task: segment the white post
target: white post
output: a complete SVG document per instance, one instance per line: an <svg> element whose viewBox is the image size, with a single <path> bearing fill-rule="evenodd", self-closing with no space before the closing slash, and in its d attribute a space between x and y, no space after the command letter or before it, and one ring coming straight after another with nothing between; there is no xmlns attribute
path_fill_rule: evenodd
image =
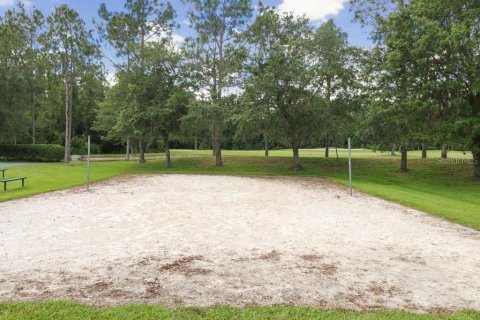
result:
<svg viewBox="0 0 480 320"><path fill-rule="evenodd" d="M352 139L348 138L348 145L349 163L349 192L351 197L353 195L352 186L352 157L351 144L351 140Z"/></svg>
<svg viewBox="0 0 480 320"><path fill-rule="evenodd" d="M89 191L90 185L90 151L91 139L89 134L88 138L87 149L88 149L87 158L87 172L86 185L87 191Z"/></svg>

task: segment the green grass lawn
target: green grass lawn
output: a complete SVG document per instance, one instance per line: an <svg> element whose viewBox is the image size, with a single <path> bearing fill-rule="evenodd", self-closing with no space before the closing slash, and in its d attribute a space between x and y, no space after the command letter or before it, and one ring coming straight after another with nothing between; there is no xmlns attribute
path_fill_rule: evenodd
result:
<svg viewBox="0 0 480 320"><path fill-rule="evenodd" d="M271 320L275 319L290 320L318 319L327 320L458 320L480 320L480 312L467 311L455 313L444 313L416 314L398 311L359 312L349 311L327 311L314 308L285 306L259 307L255 306L243 308L239 308L218 306L209 308L174 308L170 309L159 306L147 305L126 305L114 308L98 308L66 302L46 302L42 303L0 304L0 320L18 320L22 319L41 320L53 319L58 320L87 320L120 319L124 320L137 319L163 319L178 319L187 320L191 319L226 320L234 319L243 320Z"/></svg>
<svg viewBox="0 0 480 320"><path fill-rule="evenodd" d="M400 154L397 152L392 156L390 152L375 151L368 149L352 149L352 156L355 158L384 158L389 159L400 158ZM226 156L257 156L259 157L264 156L264 151L260 150L222 150L222 154ZM209 156L213 152L210 150L172 150L172 155L177 156L191 157L198 156ZM317 149L301 149L301 157L324 157L325 152L325 148L319 148ZM277 157L292 157L292 149L280 149L278 150L270 150L270 156ZM471 159L472 155L471 152L451 151L447 154L450 158ZM125 154L99 154L97 155L92 155L92 157L124 158ZM429 150L427 156L431 159L440 158L441 154L441 150ZM421 158L421 151L417 150L408 152L408 157L414 159ZM338 156L344 158L348 157L348 149L338 148ZM336 152L335 148L330 148L330 156L334 158L336 157ZM146 156L159 156L159 153L147 153Z"/></svg>

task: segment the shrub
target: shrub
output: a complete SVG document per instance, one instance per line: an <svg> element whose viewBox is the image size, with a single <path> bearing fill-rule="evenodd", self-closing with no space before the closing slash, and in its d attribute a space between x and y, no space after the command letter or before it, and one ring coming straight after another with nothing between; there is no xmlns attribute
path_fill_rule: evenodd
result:
<svg viewBox="0 0 480 320"><path fill-rule="evenodd" d="M39 144L35 145L0 145L0 158L9 161L26 161L49 162L54 162L63 160L64 156L64 149L61 145L45 144Z"/></svg>
<svg viewBox="0 0 480 320"><path fill-rule="evenodd" d="M72 139L71 146L72 144L72 154L77 155L83 155L87 154L87 138L83 136L74 136Z"/></svg>

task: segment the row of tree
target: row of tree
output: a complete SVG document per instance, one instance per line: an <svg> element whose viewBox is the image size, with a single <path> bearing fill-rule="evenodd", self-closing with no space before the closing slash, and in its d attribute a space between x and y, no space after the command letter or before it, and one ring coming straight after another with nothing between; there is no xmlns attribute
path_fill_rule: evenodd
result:
<svg viewBox="0 0 480 320"><path fill-rule="evenodd" d="M0 19L0 112L2 141L23 142L29 140L34 144L38 141L45 141L57 143L65 143L65 159L70 159L74 114L75 120L76 132L82 134L87 132L94 119L94 112L104 92L102 70L99 63L100 52L99 47L92 38L92 31L86 29L85 24L77 12L65 6L57 7L51 15L45 18L41 12L35 9L27 11L21 2L16 8L8 11Z"/></svg>
<svg viewBox="0 0 480 320"><path fill-rule="evenodd" d="M131 149L138 149L142 163L146 150L160 139L165 149L167 166L171 165L169 148L172 137L192 137L197 147L198 138L208 136L217 167L222 165L222 142L226 133L229 138L261 139L266 156L272 141L284 141L292 147L294 169L300 169L299 148L313 140L321 140L326 147L326 157L331 144L343 144L348 135L360 144L382 149L400 148L402 154L401 169L407 170L407 150L412 143L422 145L425 158L427 146L440 145L469 150L474 154L474 175L480 178L480 5L478 0L395 0L351 0L351 7L359 24L370 25L375 46L370 51L349 45L347 35L330 20L316 27L306 18L280 12L260 3L255 11L250 0L184 0L189 9L189 21L194 35L180 45L173 40L172 33L176 25L174 8L170 4L152 0L125 0L124 10L117 12L109 11L106 5L101 5L96 26L100 37L96 40L75 11L65 5L58 6L46 20L38 10L26 11L21 4L14 10L7 11L0 21L0 113L3 136L10 141L62 141L65 145L65 162L70 159L72 136L81 136L93 130L102 134L104 139L124 146L129 154ZM101 64L100 43L108 44L117 54L112 61L116 70L114 86L107 84Z"/></svg>

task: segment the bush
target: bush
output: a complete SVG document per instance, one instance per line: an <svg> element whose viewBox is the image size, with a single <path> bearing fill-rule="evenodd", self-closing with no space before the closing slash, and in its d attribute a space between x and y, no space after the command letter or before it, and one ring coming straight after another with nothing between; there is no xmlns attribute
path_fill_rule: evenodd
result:
<svg viewBox="0 0 480 320"><path fill-rule="evenodd" d="M35 145L0 145L0 159L11 161L25 161L48 162L54 162L63 160L64 156L64 149L61 145L45 144L39 144Z"/></svg>
<svg viewBox="0 0 480 320"><path fill-rule="evenodd" d="M87 153L87 138L83 136L74 136L72 139L71 146L72 144L72 154L77 155L86 155Z"/></svg>

